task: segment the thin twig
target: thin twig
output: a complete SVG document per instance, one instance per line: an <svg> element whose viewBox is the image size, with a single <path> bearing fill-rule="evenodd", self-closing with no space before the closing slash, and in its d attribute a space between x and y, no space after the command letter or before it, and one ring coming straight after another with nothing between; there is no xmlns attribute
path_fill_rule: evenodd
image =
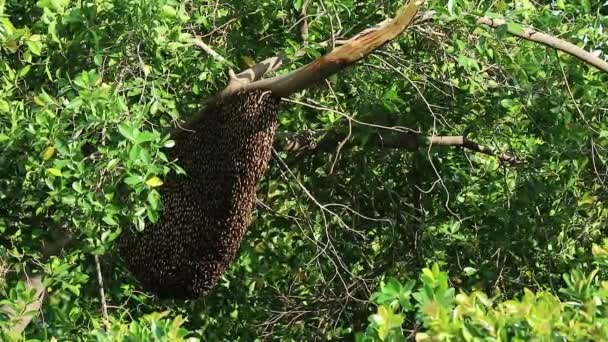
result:
<svg viewBox="0 0 608 342"><path fill-rule="evenodd" d="M329 175L333 175L335 166L340 156L341 151L344 146L352 136L352 120L348 119L348 134L339 143L336 149L335 157L329 171ZM338 106L341 111L344 111L335 92L332 87L330 81L326 80L328 87Z"/></svg>
<svg viewBox="0 0 608 342"><path fill-rule="evenodd" d="M231 63L221 55L214 50L208 45L198 38L193 38L191 41L193 45L194 45L199 48L219 62L223 64L231 65Z"/></svg>
<svg viewBox="0 0 608 342"><path fill-rule="evenodd" d="M107 305L105 295L103 280L99 258L96 254L94 258L97 274L97 278L99 289L100 296L101 306L103 321L106 331L110 331L110 325L108 315Z"/></svg>

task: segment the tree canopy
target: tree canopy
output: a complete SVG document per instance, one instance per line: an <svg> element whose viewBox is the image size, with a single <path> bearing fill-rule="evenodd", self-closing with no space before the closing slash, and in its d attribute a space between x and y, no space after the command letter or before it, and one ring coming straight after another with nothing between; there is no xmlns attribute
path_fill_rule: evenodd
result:
<svg viewBox="0 0 608 342"><path fill-rule="evenodd" d="M287 1L233 0L0 0L0 340L13 341L351 340L364 341L418 341L603 340L608 336L608 212L606 186L608 174L608 2L584 0L533 1L409 0L421 7L407 29L355 64L282 99L270 166L258 187L254 217L235 260L209 295L196 300L161 300L143 290L118 255L117 240L125 230L142 231L164 213L159 191L170 173L184 171L166 152L176 146L170 133L195 116L241 72L267 60L269 76L284 75L311 63L398 14L406 1L302 0Z"/></svg>

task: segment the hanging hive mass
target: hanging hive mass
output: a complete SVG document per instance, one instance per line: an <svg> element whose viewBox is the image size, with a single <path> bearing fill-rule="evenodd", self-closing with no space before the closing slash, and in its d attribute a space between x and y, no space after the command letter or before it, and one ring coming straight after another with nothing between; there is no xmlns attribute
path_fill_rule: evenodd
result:
<svg viewBox="0 0 608 342"><path fill-rule="evenodd" d="M169 157L178 161L187 174L183 175L170 174L160 189L164 210L158 222L147 227L141 235L128 230L122 234L119 243L120 253L128 268L146 289L161 297L182 298L195 298L207 294L234 258L248 225L255 200L257 185L267 166L277 123L276 116L279 100L327 78L347 66L359 61L403 32L412 22L424 0L411 0L401 7L394 19L385 21L373 28L363 31L330 52L305 66L290 73L261 81L247 90L234 90L259 79L274 63L261 63L238 75L232 75L231 83L209 107L183 130L172 135L177 145L168 151Z"/></svg>
<svg viewBox="0 0 608 342"><path fill-rule="evenodd" d="M220 277L234 257L249 224L252 210L255 203L257 185L267 167L277 123L276 117L279 100L271 95L270 91L250 90L222 98L210 106L184 130L174 134L175 147L167 151L170 160L176 160L185 171L186 175L170 174L160 189L163 205L163 211L158 222L147 227L143 233L124 232L119 243L120 253L128 268L146 289L162 298L196 298L204 295L215 286Z"/></svg>

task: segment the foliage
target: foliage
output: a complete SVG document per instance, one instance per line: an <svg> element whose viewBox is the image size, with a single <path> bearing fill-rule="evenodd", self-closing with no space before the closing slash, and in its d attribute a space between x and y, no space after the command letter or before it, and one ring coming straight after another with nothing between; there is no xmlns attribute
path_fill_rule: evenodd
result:
<svg viewBox="0 0 608 342"><path fill-rule="evenodd" d="M204 101L225 85L227 68L243 69L247 62L281 54L287 72L323 54L335 40L345 38L392 15L402 1L311 0L306 45L301 40L297 23L303 1L49 0L0 0L0 287L2 340L200 340L315 340L345 339L368 327L366 338L400 339L408 330L430 339L452 336L527 336L548 331L577 339L601 333L606 315L598 301L607 298L601 247L594 247L595 260L588 251L607 237L606 189L608 129L608 77L568 55L508 35L528 24L605 57L608 53L608 5L590 1L561 0L545 3L530 1L427 1L427 10L435 10L434 20L418 23L360 65L285 101L280 117L280 130L331 129L347 131L352 123L352 145L337 152L297 158L280 152L259 189L255 220L232 266L212 294L193 302L160 301L140 291L116 254L115 240L124 229L140 229L163 213L157 190L170 170L180 172L179 161L168 160L163 150L174 146L167 132L202 108ZM527 164L511 168L486 155L435 147L414 152L378 148L367 144L377 130L414 130L429 135L464 135L494 148L526 158ZM35 299L24 279L42 274L47 295L40 313L25 310ZM94 256L100 256L110 327L106 333ZM224 64L191 46L189 39L197 35L228 60ZM506 18L509 24L494 30L475 24L480 15ZM68 232L72 239L62 253L51 257L46 248ZM9 332L24 315L34 318L19 337ZM536 321L523 316L522 309L548 313ZM421 268L433 264L422 273L421 284L393 280L414 278ZM370 299L371 290L384 280L381 290Z"/></svg>
<svg viewBox="0 0 608 342"><path fill-rule="evenodd" d="M165 311L161 313L155 313L147 315L137 321L131 322L128 326L121 324L120 321L113 324L105 331L100 329L92 333L99 342L126 341L167 341L171 342L180 341L188 341L187 337L188 331L182 327L184 320L180 315L172 319L167 319L163 318L169 313Z"/></svg>
<svg viewBox="0 0 608 342"><path fill-rule="evenodd" d="M474 341L527 341L531 340L576 341L601 341L608 335L608 312L605 307L608 300L608 283L606 279L608 268L608 239L602 246L593 244L594 268L589 272L576 268L563 275L566 287L559 290L561 297L548 291L534 292L526 288L521 297L503 301L498 298L490 298L483 291L475 291L469 294L462 292L456 295L454 287L449 287L447 273L440 271L437 264L424 269L420 278L421 285L413 292L416 282L411 280L404 286L392 278L381 284L380 291L373 294L370 300L378 305L377 312L369 317L370 323L365 333L358 335L358 341L404 341L405 337L401 328L406 316L414 314L416 320L421 323L420 332L412 332L416 341L441 341L445 340Z"/></svg>

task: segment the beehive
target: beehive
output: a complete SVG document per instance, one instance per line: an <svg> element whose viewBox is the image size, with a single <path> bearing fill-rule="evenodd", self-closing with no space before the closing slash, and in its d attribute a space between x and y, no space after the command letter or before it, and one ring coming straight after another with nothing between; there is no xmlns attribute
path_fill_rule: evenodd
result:
<svg viewBox="0 0 608 342"><path fill-rule="evenodd" d="M128 268L146 289L162 298L195 298L207 294L216 284L228 265L234 258L250 221L255 202L257 185L267 167L277 122L276 116L279 100L268 91L254 90L241 92L220 99L209 107L183 130L174 134L175 147L166 151L168 156L173 159L186 171L186 175L170 174L160 189L163 205L161 216L158 223L148 225L143 233L124 232L119 243L120 253Z"/></svg>

